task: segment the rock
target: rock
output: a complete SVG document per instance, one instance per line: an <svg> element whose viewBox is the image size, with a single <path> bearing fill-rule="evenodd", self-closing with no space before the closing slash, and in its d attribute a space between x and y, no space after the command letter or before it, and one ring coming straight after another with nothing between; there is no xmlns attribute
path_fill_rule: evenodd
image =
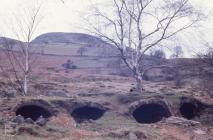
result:
<svg viewBox="0 0 213 140"><path fill-rule="evenodd" d="M137 140L138 139L135 133L131 132L129 134L129 139L132 140Z"/></svg>
<svg viewBox="0 0 213 140"><path fill-rule="evenodd" d="M8 135L15 135L16 133L16 129L17 123L9 122L8 124L4 126L4 133Z"/></svg>
<svg viewBox="0 0 213 140"><path fill-rule="evenodd" d="M123 139L136 140L142 140L147 139L147 137L143 132L139 131L134 131L127 129L118 129L120 130L116 130L111 132L106 135L108 137L119 139Z"/></svg>
<svg viewBox="0 0 213 140"><path fill-rule="evenodd" d="M26 118L25 121L25 123L32 124L34 124L34 121L30 118Z"/></svg>
<svg viewBox="0 0 213 140"><path fill-rule="evenodd" d="M15 97L15 96L17 92L17 91L13 89L9 89L8 91L7 89L7 97Z"/></svg>
<svg viewBox="0 0 213 140"><path fill-rule="evenodd" d="M117 130L118 131L114 131L107 134L109 135L106 136L113 138L123 139L127 139L129 136L129 131Z"/></svg>
<svg viewBox="0 0 213 140"><path fill-rule="evenodd" d="M133 86L130 90L130 92L136 92L138 90L134 87Z"/></svg>
<svg viewBox="0 0 213 140"><path fill-rule="evenodd" d="M47 119L42 116L41 116L36 120L36 124L40 126L44 126L47 122Z"/></svg>
<svg viewBox="0 0 213 140"><path fill-rule="evenodd" d="M24 123L24 117L20 115L17 115L12 121L12 122L17 123L19 124Z"/></svg>
<svg viewBox="0 0 213 140"><path fill-rule="evenodd" d="M8 122L8 124L11 128L15 129L16 128L18 124L13 122Z"/></svg>
<svg viewBox="0 0 213 140"><path fill-rule="evenodd" d="M0 119L0 125L3 125L4 123L4 121L1 117Z"/></svg>
<svg viewBox="0 0 213 140"><path fill-rule="evenodd" d="M134 132L137 137L137 138L141 140L141 139L144 140L142 139L147 139L147 136L143 133L145 132L138 131L136 131Z"/></svg>
<svg viewBox="0 0 213 140"><path fill-rule="evenodd" d="M194 133L198 134L199 135L205 135L207 133L205 131L198 129L193 131L195 132Z"/></svg>
<svg viewBox="0 0 213 140"><path fill-rule="evenodd" d="M39 136L38 132L36 131L37 130L30 127L25 127L23 126L19 128L18 127L17 134L21 135L22 134L29 134L35 136Z"/></svg>
<svg viewBox="0 0 213 140"><path fill-rule="evenodd" d="M95 123L95 120L91 119L90 119L85 122L89 123Z"/></svg>
<svg viewBox="0 0 213 140"><path fill-rule="evenodd" d="M188 120L184 118L176 117L173 116L168 118L164 121L167 123L178 125L187 126L193 126L201 124L200 123L200 122L189 120Z"/></svg>

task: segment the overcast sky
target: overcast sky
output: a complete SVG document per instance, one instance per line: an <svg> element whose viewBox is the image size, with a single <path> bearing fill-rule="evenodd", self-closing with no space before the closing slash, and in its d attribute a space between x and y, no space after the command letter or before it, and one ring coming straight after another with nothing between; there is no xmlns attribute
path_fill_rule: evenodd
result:
<svg viewBox="0 0 213 140"><path fill-rule="evenodd" d="M83 24L82 19L79 15L87 11L91 1L105 2L108 0L64 0L65 4L62 3L61 0L0 0L0 35L2 35L10 37L15 38L13 34L10 30L11 19L16 15L22 15L23 9L28 7L36 3L42 3L42 9L41 13L44 17L35 36L48 32L85 32L81 27ZM213 0L191 0L195 5L200 7L204 9L204 12L209 15L208 20L206 20L201 29L198 30L202 32L192 34L189 38L185 41L189 43L195 42L195 40L199 40L201 38L210 42L213 42L213 18L212 14L213 8Z"/></svg>
<svg viewBox="0 0 213 140"><path fill-rule="evenodd" d="M86 0L72 0L68 1L64 4L59 0L0 0L0 26L4 28L0 28L0 33L5 35L8 36L13 36L13 34L9 32L11 30L8 26L13 18L17 15L23 15L23 9L30 7L38 2L39 4L42 3L42 7L41 14L44 17L38 29L37 34L38 35L47 32L78 32L78 30L75 25L81 18L78 17L80 11L84 10L87 6L88 5L84 2L81 1L88 1Z"/></svg>

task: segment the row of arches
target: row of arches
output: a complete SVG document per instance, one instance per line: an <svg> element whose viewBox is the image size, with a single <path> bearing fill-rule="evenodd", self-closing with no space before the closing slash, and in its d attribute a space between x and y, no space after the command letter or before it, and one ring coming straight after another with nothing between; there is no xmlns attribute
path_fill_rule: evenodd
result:
<svg viewBox="0 0 213 140"><path fill-rule="evenodd" d="M167 118L171 116L171 113L168 107L165 105L157 103L151 103L148 103L137 106L131 113L131 116L139 123L143 123L147 124L154 123L161 121L163 118ZM85 106L77 107L70 112L70 114L77 123L81 123L85 121L96 120L100 119L103 116L106 111L105 109L98 107L96 107L87 105ZM23 105L20 107L15 111L16 115L20 115L24 117L26 120L26 118L30 118L34 121L35 121L41 116L45 117L43 118L48 118L52 116L53 114L46 108L39 105L33 104L29 105ZM185 102L187 103L182 103L179 109L179 111L182 116L183 117L187 119L192 119L196 117L197 111L198 110L196 105L195 104L190 102Z"/></svg>

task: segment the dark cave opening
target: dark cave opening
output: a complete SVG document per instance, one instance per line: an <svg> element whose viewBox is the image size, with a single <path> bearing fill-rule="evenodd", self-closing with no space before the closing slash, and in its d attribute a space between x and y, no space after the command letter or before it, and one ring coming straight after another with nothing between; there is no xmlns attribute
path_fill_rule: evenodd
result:
<svg viewBox="0 0 213 140"><path fill-rule="evenodd" d="M23 106L18 109L17 108L16 115L20 115L24 117L26 120L26 118L30 118L34 121L35 121L41 116L43 116L45 118L49 118L51 115L51 113L46 109L42 107L35 105L25 105L27 106Z"/></svg>
<svg viewBox="0 0 213 140"><path fill-rule="evenodd" d="M183 117L190 120L191 119L193 119L196 115L195 116L196 110L196 106L192 103L183 103L180 108L180 112Z"/></svg>
<svg viewBox="0 0 213 140"><path fill-rule="evenodd" d="M97 120L102 117L105 112L105 111L99 108L95 107L83 106L85 107L81 107L74 110L71 114L71 115L77 123L80 123L91 120Z"/></svg>
<svg viewBox="0 0 213 140"><path fill-rule="evenodd" d="M159 104L153 103L149 104L146 104L142 105L136 109L134 110L133 115L133 116L138 123L143 123L147 124L154 123L161 121L164 118L166 118L172 115L170 113L168 110L168 109L163 106Z"/></svg>

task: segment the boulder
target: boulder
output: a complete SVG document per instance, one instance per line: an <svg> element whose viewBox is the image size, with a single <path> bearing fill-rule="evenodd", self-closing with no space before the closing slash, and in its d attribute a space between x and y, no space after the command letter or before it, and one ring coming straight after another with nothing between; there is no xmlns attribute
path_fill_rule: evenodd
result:
<svg viewBox="0 0 213 140"><path fill-rule="evenodd" d="M42 116L41 116L36 120L36 124L40 126L44 126L47 122L47 119Z"/></svg>
<svg viewBox="0 0 213 140"><path fill-rule="evenodd" d="M0 125L3 125L4 123L4 121L1 117L0 119Z"/></svg>
<svg viewBox="0 0 213 140"><path fill-rule="evenodd" d="M13 120L12 118L12 122L19 124L24 123L24 121L25 121L23 116L19 115L17 115Z"/></svg>
<svg viewBox="0 0 213 140"><path fill-rule="evenodd" d="M178 125L185 126L187 127L192 126L198 125L201 123L196 121L190 120L188 120L184 118L176 117L173 116L168 118L165 120L166 123Z"/></svg>
<svg viewBox="0 0 213 140"><path fill-rule="evenodd" d="M16 128L18 124L13 122L8 122L8 126L13 129L15 129Z"/></svg>
<svg viewBox="0 0 213 140"><path fill-rule="evenodd" d="M34 124L34 121L30 118L26 118L25 121L25 123L32 124Z"/></svg>
<svg viewBox="0 0 213 140"><path fill-rule="evenodd" d="M129 134L129 139L132 140L137 140L138 138L135 133L131 132Z"/></svg>

